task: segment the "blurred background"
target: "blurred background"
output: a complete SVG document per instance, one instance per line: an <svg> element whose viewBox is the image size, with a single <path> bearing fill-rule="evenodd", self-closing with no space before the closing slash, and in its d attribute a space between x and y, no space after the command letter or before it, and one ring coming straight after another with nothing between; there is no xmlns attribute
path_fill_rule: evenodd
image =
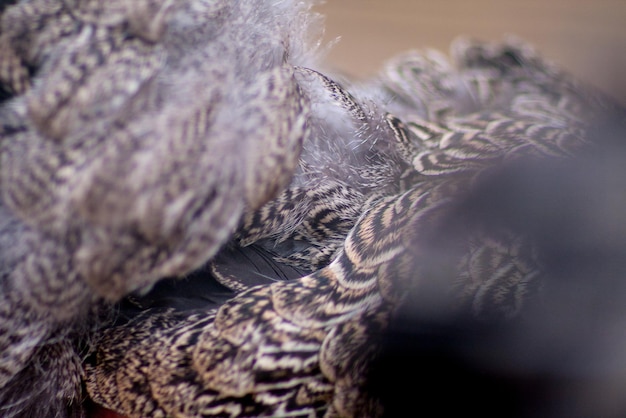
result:
<svg viewBox="0 0 626 418"><path fill-rule="evenodd" d="M558 63L571 73L613 95L626 105L626 0L382 0L328 0L315 8L326 17L325 41L341 38L327 56L331 65L356 77L365 77L377 73L386 58L410 49L434 48L447 53L451 41L461 34L484 40L498 40L507 34L514 34L534 44L544 57Z"/></svg>

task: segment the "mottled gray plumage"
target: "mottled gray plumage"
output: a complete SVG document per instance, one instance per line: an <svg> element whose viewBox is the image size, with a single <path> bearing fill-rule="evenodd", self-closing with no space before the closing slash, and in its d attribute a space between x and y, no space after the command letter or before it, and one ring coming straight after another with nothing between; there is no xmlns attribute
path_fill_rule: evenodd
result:
<svg viewBox="0 0 626 418"><path fill-rule="evenodd" d="M472 318L504 321L522 317L542 296L542 284L549 272L535 240L506 222L494 229L459 215L493 170L523 160L567 161L599 147L590 127L621 109L608 98L577 82L518 39L491 44L461 40L453 45L450 60L435 52L411 53L392 59L380 76L365 83L351 83L324 71L314 45L319 19L303 1L140 0L136 1L35 0L19 2L3 11L0 35L0 82L6 97L0 108L1 165L0 240L0 410L4 416L85 416L84 397L126 416L378 416L390 406L369 390L369 367L383 349L381 339L400 308L415 302L419 315L447 317L462 311Z"/></svg>
<svg viewBox="0 0 626 418"><path fill-rule="evenodd" d="M2 16L2 81L4 90L13 95L2 106L2 205L7 225L2 234L9 248L3 249L3 303L0 374L1 400L8 413L32 402L12 392L22 369L36 367L37 351L62 330L83 322L91 306L101 300L112 302L163 277L183 275L204 264L232 234L244 211L259 207L287 183L294 171L305 133L306 101L295 80L295 64L305 64L304 39L300 34L314 17L305 14L308 4L293 2L266 2L164 1L42 1L23 1L6 9ZM72 384L65 397L78 396L74 382L47 382L45 376L41 384L61 388Z"/></svg>

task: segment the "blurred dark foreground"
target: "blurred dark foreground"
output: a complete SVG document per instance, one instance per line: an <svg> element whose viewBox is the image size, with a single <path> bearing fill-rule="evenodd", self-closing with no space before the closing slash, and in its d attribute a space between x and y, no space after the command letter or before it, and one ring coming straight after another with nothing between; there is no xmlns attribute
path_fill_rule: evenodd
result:
<svg viewBox="0 0 626 418"><path fill-rule="evenodd" d="M406 416L407 411L435 411L432 416L472 416L576 418L581 417L626 418L626 119L620 115L597 125L589 134L599 139L601 146L572 161L560 162L547 159L517 162L494 170L479 186L460 202L449 223L450 237L436 236L436 251L447 251L446 242L459 232L459 221L467 228L507 228L529 237L534 243L544 271L544 279L538 300L530 304L519 318L507 321L495 318L474 320L466 310L433 314L417 307L429 304L433 296L422 288L410 295L384 339L383 352L371 369L368 389L384 403L387 417Z"/></svg>

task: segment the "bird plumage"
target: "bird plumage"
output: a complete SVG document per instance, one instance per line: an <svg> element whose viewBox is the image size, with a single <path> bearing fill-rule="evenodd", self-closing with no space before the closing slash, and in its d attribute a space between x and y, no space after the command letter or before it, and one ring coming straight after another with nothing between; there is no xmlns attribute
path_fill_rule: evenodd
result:
<svg viewBox="0 0 626 418"><path fill-rule="evenodd" d="M287 59L302 60L303 38L288 35L294 30L302 31L313 17L305 14L308 4L287 1L270 7L264 2L141 2L50 1L22 1L5 9L2 16L3 67L1 77L4 91L11 95L2 105L2 208L7 211L7 229L2 231L10 243L5 255L3 334L0 338L0 383L7 414L29 408L29 392L14 394L20 371L39 367L36 352L63 329L78 326L100 300L116 301L133 290L151 285L161 277L188 273L206 262L232 234L243 212L260 206L289 181L297 161L305 130L306 103L294 78L294 66ZM56 381L51 371L48 383L62 393L71 382ZM67 395L79 396L73 387Z"/></svg>
<svg viewBox="0 0 626 418"><path fill-rule="evenodd" d="M480 320L511 321L524 316L541 296L547 272L537 240L506 220L492 225L483 207L475 219L470 216L487 180L528 159L555 164L595 151L598 137L591 129L602 117L623 111L611 99L581 84L517 39L492 44L462 40L453 45L450 61L441 54L413 52L391 60L379 77L363 83L350 82L322 70L308 37L319 23L308 2L126 1L22 1L2 12L0 83L7 96L0 110L2 142L0 236L2 274L0 316L0 398L5 416L27 416L47 402L49 416L83 416L83 383L91 400L127 416L378 416L391 407L372 389L370 367L385 354L384 335L408 303L417 313L416 324L425 318L456 318L459 312ZM26 386L33 378L41 382L40 393Z"/></svg>

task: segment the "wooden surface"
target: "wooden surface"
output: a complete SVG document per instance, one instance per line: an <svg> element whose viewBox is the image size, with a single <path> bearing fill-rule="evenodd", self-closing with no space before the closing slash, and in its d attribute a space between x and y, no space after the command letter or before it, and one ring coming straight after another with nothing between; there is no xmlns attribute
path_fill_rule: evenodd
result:
<svg viewBox="0 0 626 418"><path fill-rule="evenodd" d="M434 48L447 52L450 42L461 34L485 40L499 40L506 34L514 34L532 43L548 58L558 63L572 73L614 95L626 104L626 0L371 0L329 0L315 9L326 16L326 41L341 37L328 56L329 63L355 76L363 77L374 74L380 67L385 59L397 53L410 49Z"/></svg>

